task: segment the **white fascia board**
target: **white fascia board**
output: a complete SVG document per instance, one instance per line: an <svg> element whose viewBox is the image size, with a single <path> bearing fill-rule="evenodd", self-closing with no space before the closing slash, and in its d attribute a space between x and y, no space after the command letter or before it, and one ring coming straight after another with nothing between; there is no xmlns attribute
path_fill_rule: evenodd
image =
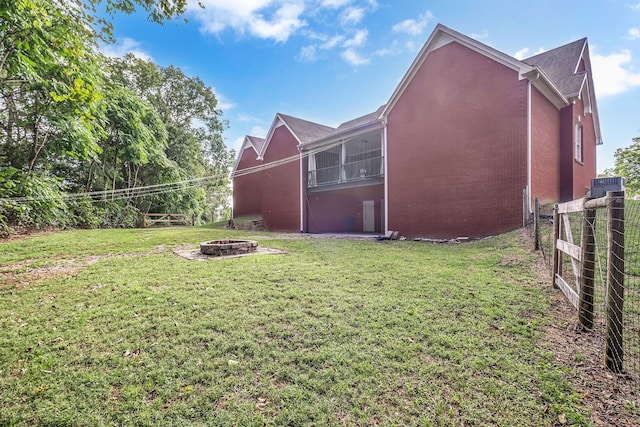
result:
<svg viewBox="0 0 640 427"><path fill-rule="evenodd" d="M259 154L258 157L259 160L263 160L267 149L270 143L274 133L276 129L282 125L284 125L294 137L299 144L301 143L300 140L283 118L281 117L280 113L277 113L273 121L264 143L262 149Z"/></svg>
<svg viewBox="0 0 640 427"><path fill-rule="evenodd" d="M230 173L229 177L231 180L234 176L243 154L246 149L251 148L258 154L258 152L250 141L247 135L245 138L236 158L235 164L234 165Z"/></svg>
<svg viewBox="0 0 640 427"><path fill-rule="evenodd" d="M558 109L568 106L570 104L569 100L565 97L557 87L545 73L539 67L535 67L531 72L523 74L522 76L532 81L533 86L537 89Z"/></svg>
<svg viewBox="0 0 640 427"><path fill-rule="evenodd" d="M524 75L535 68L508 55L482 43L474 39L440 24L438 24L415 59L390 98L378 119L386 118L421 67L429 53L452 42L456 42L493 60L517 72L521 80Z"/></svg>
<svg viewBox="0 0 640 427"><path fill-rule="evenodd" d="M300 151L306 151L320 148L338 143L339 143L375 129L382 129L384 126L383 121L378 120L366 123L362 125L350 128L340 132L334 133L324 137L306 143L299 146Z"/></svg>
<svg viewBox="0 0 640 427"><path fill-rule="evenodd" d="M581 52L578 58L573 74L577 74L579 68L580 62L583 58L584 53L587 45L587 41L585 40L582 47Z"/></svg>

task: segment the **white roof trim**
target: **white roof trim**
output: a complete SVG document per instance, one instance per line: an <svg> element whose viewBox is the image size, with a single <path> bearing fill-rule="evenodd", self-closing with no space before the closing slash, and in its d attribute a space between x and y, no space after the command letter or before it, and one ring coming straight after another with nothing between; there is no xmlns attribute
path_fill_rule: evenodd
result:
<svg viewBox="0 0 640 427"><path fill-rule="evenodd" d="M585 49L587 45L587 40L585 40L583 44L579 58L576 64L573 74L576 74L580 71L578 71L580 64L581 60L584 60L584 55ZM585 63L585 70L586 68L586 61Z"/></svg>
<svg viewBox="0 0 640 427"><path fill-rule="evenodd" d="M258 155L258 160L263 160L264 156L274 134L276 129L284 125L294 137L299 146L301 142L299 138L286 122L279 112L277 113L273 121L264 143L262 149Z"/></svg>
<svg viewBox="0 0 640 427"><path fill-rule="evenodd" d="M258 152L255 147L252 143L248 135L246 135L244 140L237 155L235 163L230 173L230 178L233 178L238 167L245 150L248 148L252 148L257 155L259 153Z"/></svg>
<svg viewBox="0 0 640 427"><path fill-rule="evenodd" d="M568 99L563 95L559 89L551 80L544 71L536 66L534 73L528 73L522 76L531 80L534 87L548 99L556 108L560 109L571 104Z"/></svg>
<svg viewBox="0 0 640 427"><path fill-rule="evenodd" d="M381 119L387 117L421 67L427 56L433 51L454 41L491 59L518 72L521 79L525 74L531 72L535 68L527 64L482 43L463 34L449 28L441 24L438 24L398 85L378 118Z"/></svg>

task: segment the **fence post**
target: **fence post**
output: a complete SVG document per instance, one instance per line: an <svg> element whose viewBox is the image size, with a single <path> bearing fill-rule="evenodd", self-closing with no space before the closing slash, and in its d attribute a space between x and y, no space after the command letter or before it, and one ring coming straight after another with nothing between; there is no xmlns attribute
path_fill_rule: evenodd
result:
<svg viewBox="0 0 640 427"><path fill-rule="evenodd" d="M539 220L540 206L539 199L535 197L534 208L534 224L533 222L534 230L534 250L540 250L540 235Z"/></svg>
<svg viewBox="0 0 640 427"><path fill-rule="evenodd" d="M579 311L579 322L585 329L593 329L594 301L595 250L595 229L596 209L584 209L583 214L581 252L582 264L580 278L579 301L578 309Z"/></svg>
<svg viewBox="0 0 640 427"><path fill-rule="evenodd" d="M560 237L560 223L558 211L558 205L556 204L553 211L553 224L554 228L553 237L553 258L552 281L553 287L557 288L555 277L559 273L559 269L561 261L561 256L559 251L557 248L557 242Z"/></svg>
<svg viewBox="0 0 640 427"><path fill-rule="evenodd" d="M144 214L143 217L143 228L146 228L147 226L147 214Z"/></svg>
<svg viewBox="0 0 640 427"><path fill-rule="evenodd" d="M608 201L607 206L608 238L607 292L606 313L606 340L605 363L610 370L616 373L622 372L623 368L623 319L624 285L624 191L607 192Z"/></svg>

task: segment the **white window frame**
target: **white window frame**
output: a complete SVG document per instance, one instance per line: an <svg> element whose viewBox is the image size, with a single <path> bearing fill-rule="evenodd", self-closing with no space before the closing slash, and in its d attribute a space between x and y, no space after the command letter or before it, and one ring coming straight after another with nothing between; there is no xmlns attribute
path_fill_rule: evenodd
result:
<svg viewBox="0 0 640 427"><path fill-rule="evenodd" d="M574 154L574 159L582 164L584 160L583 156L584 150L583 127L580 123L576 123L575 130Z"/></svg>

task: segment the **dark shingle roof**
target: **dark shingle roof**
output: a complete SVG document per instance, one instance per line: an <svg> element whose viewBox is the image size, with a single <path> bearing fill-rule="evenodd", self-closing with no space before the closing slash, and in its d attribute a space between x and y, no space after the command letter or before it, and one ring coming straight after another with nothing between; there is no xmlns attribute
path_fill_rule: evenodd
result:
<svg viewBox="0 0 640 427"><path fill-rule="evenodd" d="M265 139L263 138L252 136L247 135L247 137L250 141L253 146L254 146L255 150L259 153L263 146L265 141Z"/></svg>
<svg viewBox="0 0 640 427"><path fill-rule="evenodd" d="M377 110L373 112L357 118L343 123L338 126L337 130L341 131L352 128L372 122L376 120L379 116L381 112L384 108L386 104L381 106Z"/></svg>
<svg viewBox="0 0 640 427"><path fill-rule="evenodd" d="M302 144L309 142L327 135L335 131L335 128L308 121L283 114L278 114L286 123L298 138Z"/></svg>
<svg viewBox="0 0 640 427"><path fill-rule="evenodd" d="M585 72L574 73L581 57L582 52L587 39L584 38L573 42L528 58L522 61L528 64L539 67L552 81L558 88L564 96L569 97L576 96L579 92L585 76Z"/></svg>

